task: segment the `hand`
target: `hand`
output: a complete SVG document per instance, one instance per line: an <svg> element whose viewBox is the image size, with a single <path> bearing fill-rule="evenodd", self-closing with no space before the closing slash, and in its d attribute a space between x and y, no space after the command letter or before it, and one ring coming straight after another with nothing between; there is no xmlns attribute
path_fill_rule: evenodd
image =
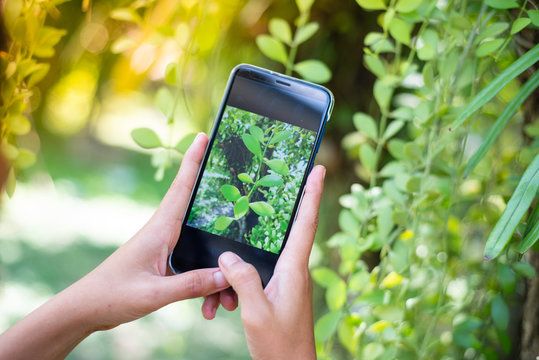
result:
<svg viewBox="0 0 539 360"><path fill-rule="evenodd" d="M31 358L52 359L65 357L78 343L93 331L108 329L144 316L172 302L216 293L230 286L218 268L196 270L173 276L168 268L168 256L176 244L185 212L207 142L207 137L203 134L199 134L185 156L177 176L156 212L140 231L89 274L59 294L15 325L0 337L0 359L27 359Z"/></svg>
<svg viewBox="0 0 539 360"><path fill-rule="evenodd" d="M241 314L250 353L253 359L315 359L316 355L314 338L312 304L312 282L308 268L308 262L317 227L318 213L322 192L325 169L321 166L317 166L312 171L307 182L302 204L285 247L277 263L273 276L264 290L259 275L253 266L245 262L238 256L230 252L223 253L219 259L219 265L225 277L237 293L241 305ZM212 295L205 300L203 311L214 315L219 302L223 302L223 295ZM232 302L234 300L225 297L226 301Z"/></svg>

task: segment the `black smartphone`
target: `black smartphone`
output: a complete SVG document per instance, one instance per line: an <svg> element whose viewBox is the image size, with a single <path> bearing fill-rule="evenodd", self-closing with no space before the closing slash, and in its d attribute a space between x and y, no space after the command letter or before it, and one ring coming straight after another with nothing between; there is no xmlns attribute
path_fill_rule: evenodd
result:
<svg viewBox="0 0 539 360"><path fill-rule="evenodd" d="M326 123L329 119L334 101L331 92L324 87L250 65L241 64L232 71L203 160L182 225L180 237L169 259L170 268L176 273L202 268L218 267L218 258L224 251L232 251L251 264L258 270L264 286L269 282L279 255L284 247L303 194L303 189L320 144Z"/></svg>

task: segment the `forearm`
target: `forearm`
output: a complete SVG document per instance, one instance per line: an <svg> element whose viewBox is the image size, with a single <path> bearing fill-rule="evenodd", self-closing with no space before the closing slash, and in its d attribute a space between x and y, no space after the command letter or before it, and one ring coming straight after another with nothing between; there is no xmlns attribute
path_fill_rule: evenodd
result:
<svg viewBox="0 0 539 360"><path fill-rule="evenodd" d="M92 332L92 326L88 320L90 313L88 307L83 307L82 294L77 294L76 284L58 294L46 303L24 318L0 336L0 360L8 359L12 360L17 359L63 359L72 351L74 347Z"/></svg>

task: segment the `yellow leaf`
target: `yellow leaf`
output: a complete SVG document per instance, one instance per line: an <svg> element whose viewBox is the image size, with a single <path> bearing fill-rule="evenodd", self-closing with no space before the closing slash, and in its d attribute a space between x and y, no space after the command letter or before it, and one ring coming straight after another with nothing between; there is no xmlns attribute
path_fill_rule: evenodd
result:
<svg viewBox="0 0 539 360"><path fill-rule="evenodd" d="M376 332L381 332L386 328L391 325L391 323L385 320L380 320L371 325L368 329L369 331Z"/></svg>
<svg viewBox="0 0 539 360"><path fill-rule="evenodd" d="M398 285L403 282L403 277L397 273L393 271L394 272L389 273L382 281L380 285L381 288L390 288Z"/></svg>
<svg viewBox="0 0 539 360"><path fill-rule="evenodd" d="M405 230L399 237L400 240L409 240L413 238L414 234L415 233L411 230Z"/></svg>

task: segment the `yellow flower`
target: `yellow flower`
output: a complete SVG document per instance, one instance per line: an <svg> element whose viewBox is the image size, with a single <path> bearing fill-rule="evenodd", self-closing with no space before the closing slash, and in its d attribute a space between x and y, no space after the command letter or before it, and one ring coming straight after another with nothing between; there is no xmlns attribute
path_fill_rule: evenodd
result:
<svg viewBox="0 0 539 360"><path fill-rule="evenodd" d="M404 240L404 241L412 239L414 235L414 232L411 230L405 230L399 237L400 240Z"/></svg>

